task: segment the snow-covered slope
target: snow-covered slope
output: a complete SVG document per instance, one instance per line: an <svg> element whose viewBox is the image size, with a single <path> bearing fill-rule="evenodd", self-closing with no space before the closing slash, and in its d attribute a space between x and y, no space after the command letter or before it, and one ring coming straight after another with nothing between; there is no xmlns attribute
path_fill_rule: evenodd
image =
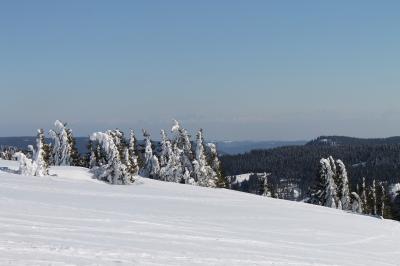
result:
<svg viewBox="0 0 400 266"><path fill-rule="evenodd" d="M51 173L59 176L39 177L28 177L11 174L5 167L14 168L16 163L0 161L0 254L0 265L354 265L400 265L400 223L351 214L332 209L295 202L271 199L233 191L212 189L143 179L131 186L112 186L93 180L85 168L61 167L52 168Z"/></svg>

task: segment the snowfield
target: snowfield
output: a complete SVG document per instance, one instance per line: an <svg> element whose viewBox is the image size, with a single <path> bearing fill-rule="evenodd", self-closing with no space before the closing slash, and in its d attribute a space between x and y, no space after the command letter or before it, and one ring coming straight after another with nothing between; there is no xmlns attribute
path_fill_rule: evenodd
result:
<svg viewBox="0 0 400 266"><path fill-rule="evenodd" d="M58 176L38 177L19 176L11 173L17 166L15 162L0 161L0 265L213 265L348 265L357 266L400 265L400 223L347 213L337 210L295 202L274 199L233 191L162 182L141 178L133 185L125 186L109 185L93 179L87 169L74 167L52 167L50 173Z"/></svg>

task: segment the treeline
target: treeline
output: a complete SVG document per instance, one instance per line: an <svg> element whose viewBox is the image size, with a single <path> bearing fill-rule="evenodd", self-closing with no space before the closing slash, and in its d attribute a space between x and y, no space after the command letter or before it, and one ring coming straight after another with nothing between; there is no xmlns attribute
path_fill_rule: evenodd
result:
<svg viewBox="0 0 400 266"><path fill-rule="evenodd" d="M227 187L227 182L222 173L220 163L215 145L211 143L205 143L202 129L198 131L194 145L191 141L191 137L186 130L175 119L171 132L173 138L169 138L165 131L161 130L162 142L151 142L150 134L143 129L144 144L138 144L134 131L131 131L128 139L124 137L124 132L118 129L96 132L91 135L87 154L80 155L76 147L75 139L70 128L64 123L57 120L54 129L50 130L51 143L47 143L43 129L38 129L36 147L28 146L28 152L18 152L13 155L19 162L18 173L24 175L43 176L49 174L49 166L81 166L90 168L95 177L108 183L121 185L134 183L138 175L145 177L171 182L175 182L210 187Z"/></svg>

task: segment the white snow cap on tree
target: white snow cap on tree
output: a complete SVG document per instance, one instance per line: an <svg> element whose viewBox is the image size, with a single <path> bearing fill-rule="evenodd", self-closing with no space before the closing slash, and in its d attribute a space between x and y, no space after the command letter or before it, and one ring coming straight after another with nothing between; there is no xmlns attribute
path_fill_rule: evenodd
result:
<svg viewBox="0 0 400 266"><path fill-rule="evenodd" d="M362 201L358 194L356 192L352 192L351 194L352 202L352 211L356 213L360 213L361 214L363 212L363 208Z"/></svg>
<svg viewBox="0 0 400 266"><path fill-rule="evenodd" d="M328 159L321 159L320 162L322 179L323 177L325 184L324 199L324 206L332 208L336 208L336 190L337 188L333 178L334 174L331 168L330 160Z"/></svg>
<svg viewBox="0 0 400 266"><path fill-rule="evenodd" d="M145 147L144 162L144 166L141 172L142 176L149 177L154 179L158 179L159 177L160 168L159 163L157 158L153 153L152 146L150 138L150 134L145 130L143 128L143 135L145 139Z"/></svg>
<svg viewBox="0 0 400 266"><path fill-rule="evenodd" d="M374 178L371 189L371 195L373 206L373 215L377 215L377 204L376 187L376 182Z"/></svg>
<svg viewBox="0 0 400 266"><path fill-rule="evenodd" d="M48 175L48 163L45 157L46 157L44 145L45 145L44 140L44 133L42 129L39 129L37 138L36 142L37 149L35 150L32 145L28 145L28 150L32 152L33 156L32 155L33 159L29 159L26 155L21 152L16 153L14 156L19 162L19 166L18 173L22 175L33 176L43 176Z"/></svg>
<svg viewBox="0 0 400 266"><path fill-rule="evenodd" d="M34 176L36 172L36 164L24 154L21 152L16 152L13 157L19 162L18 174L28 176Z"/></svg>
<svg viewBox="0 0 400 266"><path fill-rule="evenodd" d="M172 156L173 151L172 150L172 146L170 140L168 139L164 130L161 130L161 143L160 162L160 166L163 167L167 165L168 161Z"/></svg>
<svg viewBox="0 0 400 266"><path fill-rule="evenodd" d="M162 166L160 170L160 176L161 180L178 183L181 182L182 178L185 180L189 180L190 176L190 174L188 170L187 169L183 170L180 158L183 151L175 146L177 145L175 143L172 149L166 165Z"/></svg>
<svg viewBox="0 0 400 266"><path fill-rule="evenodd" d="M174 139L173 143L175 144L174 147L178 148L184 152L181 153L180 160L182 165L182 169L187 168L190 173L194 172L193 171L193 167L192 162L194 158L189 134L188 134L187 130L180 126L179 122L177 120L173 120L174 123L172 127L171 131L174 135Z"/></svg>
<svg viewBox="0 0 400 266"><path fill-rule="evenodd" d="M130 180L126 169L126 165L122 163L120 154L118 148L112 135L106 133L100 132L96 132L91 135L90 138L91 141L98 142L106 156L106 164L99 166L97 166L92 169L97 177L102 180L106 181L111 184L127 184L132 181Z"/></svg>
<svg viewBox="0 0 400 266"><path fill-rule="evenodd" d="M182 178L187 179L184 177L190 176L190 172L185 175L185 172L183 171L180 159L181 154L183 151L176 147L175 143L173 148L171 141L168 139L164 130L161 130L161 142L160 163L160 179L165 181L172 182L180 182Z"/></svg>
<svg viewBox="0 0 400 266"><path fill-rule="evenodd" d="M49 133L53 140L54 144L52 154L53 161L54 165L68 166L72 165L72 145L69 138L67 129L64 123L58 120L54 122L55 130L50 130Z"/></svg>
<svg viewBox="0 0 400 266"><path fill-rule="evenodd" d="M173 125L171 129L171 132L176 133L180 130L180 126L179 122L175 119L173 119Z"/></svg>
<svg viewBox="0 0 400 266"><path fill-rule="evenodd" d="M132 176L136 176L138 174L139 170L138 159L136 151L136 138L133 130L130 131L130 136L129 145L127 149L125 151L125 160L127 164L128 171Z"/></svg>
<svg viewBox="0 0 400 266"><path fill-rule="evenodd" d="M193 161L194 169L195 176L197 180L197 182L200 186L215 187L216 187L216 183L218 178L216 173L213 170L208 164L205 154L203 140L202 130L199 130L196 137L196 149L195 156L197 158Z"/></svg>
<svg viewBox="0 0 400 266"><path fill-rule="evenodd" d="M329 156L328 158L331 168L332 171L335 176L337 174L337 170L336 166L335 161L332 156Z"/></svg>
<svg viewBox="0 0 400 266"><path fill-rule="evenodd" d="M37 143L37 148L35 153L34 154L34 160L36 164L36 169L35 176L43 176L48 175L48 163L46 160L45 156L46 156L45 152L44 141L45 139L43 129L39 129L38 132L38 136L36 141Z"/></svg>

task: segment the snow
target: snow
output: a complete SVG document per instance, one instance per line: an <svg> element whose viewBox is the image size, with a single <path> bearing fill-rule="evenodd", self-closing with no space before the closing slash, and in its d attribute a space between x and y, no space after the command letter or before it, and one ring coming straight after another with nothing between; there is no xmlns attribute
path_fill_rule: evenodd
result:
<svg viewBox="0 0 400 266"><path fill-rule="evenodd" d="M389 189L391 197L394 198L395 198L400 190L400 183L396 183L392 185L391 185Z"/></svg>
<svg viewBox="0 0 400 266"><path fill-rule="evenodd" d="M399 265L400 257L400 223L389 220L383 220L318 206L269 198L233 191L178 184L140 178L132 185L110 185L92 178L87 169L74 167L51 167L50 176L34 177L11 174L12 170L18 167L16 162L0 161L0 265L315 265L350 265L354 266L377 265Z"/></svg>

